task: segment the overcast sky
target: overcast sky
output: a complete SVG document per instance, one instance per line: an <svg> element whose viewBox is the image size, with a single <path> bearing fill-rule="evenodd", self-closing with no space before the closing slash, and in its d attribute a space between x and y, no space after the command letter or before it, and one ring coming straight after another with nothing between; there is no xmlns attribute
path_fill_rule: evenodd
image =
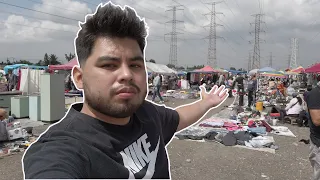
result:
<svg viewBox="0 0 320 180"><path fill-rule="evenodd" d="M218 66L222 68L234 67L247 69L249 51L253 51L253 44L248 43L255 38L250 32L254 30L254 26L249 24L255 21L253 15L261 12L265 14L261 28L264 32L260 36L263 41L260 45L261 53L261 67L267 66L272 51L274 68L287 68L290 49L290 38L295 37L299 39L298 65L308 66L320 61L318 55L320 44L320 19L320 0L226 0L216 6L216 10L224 15L217 15L217 23L224 25L217 28L217 35L225 38L217 40L217 56ZM65 61L64 53L74 52L73 42L78 28L78 21L83 21L86 14L93 12L101 0L0 0L0 59L5 61L7 57L18 59L25 59L35 62L43 58L44 53L56 54L60 60ZM209 34L208 28L202 27L210 23L209 18L203 15L209 12L210 6L205 4L211 1L203 0L175 0L183 5L184 11L177 11L177 19L184 21L177 26L177 31L184 34L179 35L178 48L178 64L184 66L207 64L208 41L203 39ZM146 59L155 59L157 63L169 64L170 37L163 35L171 31L171 24L166 22L172 19L172 11L166 11L170 5L177 4L171 0L114 0L114 4L129 5L134 8L140 16L145 17L149 27L149 38L146 54ZM39 11L48 13L47 15Z"/></svg>

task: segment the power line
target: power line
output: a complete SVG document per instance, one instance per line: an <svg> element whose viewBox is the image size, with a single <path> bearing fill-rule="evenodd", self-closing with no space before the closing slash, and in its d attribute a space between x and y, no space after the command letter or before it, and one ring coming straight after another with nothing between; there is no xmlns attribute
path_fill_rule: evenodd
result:
<svg viewBox="0 0 320 180"><path fill-rule="evenodd" d="M16 23L12 23L1 21L0 22L0 23L7 24L5 23L10 24L16 25L29 27L42 29L51 30L65 32L70 32L68 33L72 32L70 33L76 33L76 31L70 31L66 30L56 29L48 28L40 27L36 26L38 27L27 25Z"/></svg>
<svg viewBox="0 0 320 180"><path fill-rule="evenodd" d="M88 14L86 13L80 12L69 9L56 6L55 6L51 4L37 1L33 0L27 0L34 3L41 4L56 8L57 9L66 10L72 12L73 12L84 15L84 14Z"/></svg>
<svg viewBox="0 0 320 180"><path fill-rule="evenodd" d="M217 26L223 26L221 25L216 23L216 15L219 14L223 14L220 12L216 12L216 5L222 2L213 2L211 3L207 3L205 4L210 4L212 8L209 13L203 15L209 15L211 16L210 23L209 28L210 26L209 34L210 35L206 38L209 39L208 50L208 54L207 65L211 66L212 67L217 67L217 57L216 42L217 38L223 38L219 36L217 36L216 29Z"/></svg>
<svg viewBox="0 0 320 180"><path fill-rule="evenodd" d="M41 11L36 10L24 7L12 4L7 3L0 1L0 4L4 4L10 6L16 7L27 10L36 12L45 14L57 17L66 19L76 21L78 22L79 20L71 18L69 18L67 17L54 14L48 13Z"/></svg>
<svg viewBox="0 0 320 180"><path fill-rule="evenodd" d="M234 17L235 16L236 17L234 13L231 9L228 4L225 0L223 0L223 1L226 5L229 10L230 10Z"/></svg>
<svg viewBox="0 0 320 180"><path fill-rule="evenodd" d="M13 12L2 10L1 9L0 13L4 13L8 14L21 16L30 18L31 19L46 21L48 21L48 19L45 19L31 16L19 13ZM51 22L60 23L60 24L62 23L57 21L51 20L50 20ZM77 27L78 29L78 26L72 25L69 26Z"/></svg>

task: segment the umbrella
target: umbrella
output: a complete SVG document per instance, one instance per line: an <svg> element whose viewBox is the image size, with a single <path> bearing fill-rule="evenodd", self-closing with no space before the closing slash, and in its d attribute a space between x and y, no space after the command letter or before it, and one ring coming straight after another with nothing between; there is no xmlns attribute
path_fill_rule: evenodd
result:
<svg viewBox="0 0 320 180"><path fill-rule="evenodd" d="M275 72L276 70L270 67L264 67L266 68L262 68L258 70L259 73L268 72Z"/></svg>
<svg viewBox="0 0 320 180"><path fill-rule="evenodd" d="M252 75L253 75L258 73L259 69L254 69L252 70L247 74Z"/></svg>

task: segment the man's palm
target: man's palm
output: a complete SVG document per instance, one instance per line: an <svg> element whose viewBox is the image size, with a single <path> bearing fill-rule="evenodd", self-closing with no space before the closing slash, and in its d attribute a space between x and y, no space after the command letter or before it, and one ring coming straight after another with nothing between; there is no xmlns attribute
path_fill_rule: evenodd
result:
<svg viewBox="0 0 320 180"><path fill-rule="evenodd" d="M212 87L212 89L208 92L207 92L204 86L200 86L201 94L201 96L202 100L206 101L210 106L211 107L215 107L219 105L226 99L228 95L228 90L222 85L219 89L217 85L216 85Z"/></svg>

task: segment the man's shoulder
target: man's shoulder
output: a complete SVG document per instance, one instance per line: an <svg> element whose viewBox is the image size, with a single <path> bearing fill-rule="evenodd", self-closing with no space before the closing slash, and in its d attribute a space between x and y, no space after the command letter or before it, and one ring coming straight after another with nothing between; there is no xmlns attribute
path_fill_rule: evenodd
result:
<svg viewBox="0 0 320 180"><path fill-rule="evenodd" d="M307 97L308 100L319 99L318 97L320 96L320 88L318 87L315 88L310 91L311 92L306 93Z"/></svg>
<svg viewBox="0 0 320 180"><path fill-rule="evenodd" d="M141 113L146 114L148 114L152 116L158 115L165 111L174 111L173 109L169 108L164 105L156 104L147 100L146 99L140 108L139 108L137 112L141 114Z"/></svg>

